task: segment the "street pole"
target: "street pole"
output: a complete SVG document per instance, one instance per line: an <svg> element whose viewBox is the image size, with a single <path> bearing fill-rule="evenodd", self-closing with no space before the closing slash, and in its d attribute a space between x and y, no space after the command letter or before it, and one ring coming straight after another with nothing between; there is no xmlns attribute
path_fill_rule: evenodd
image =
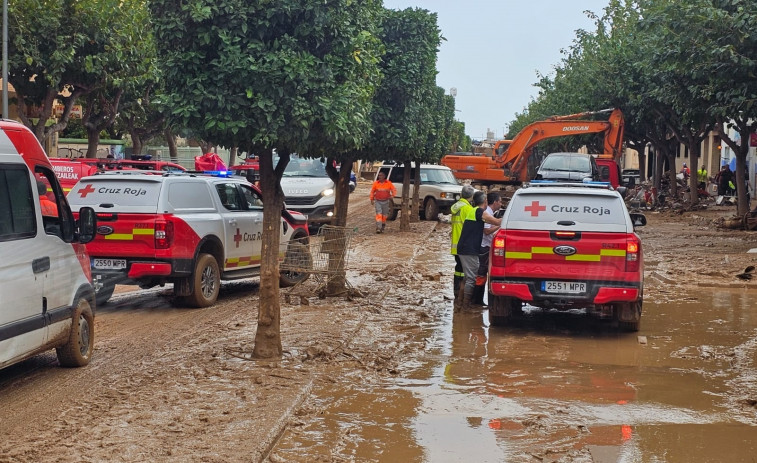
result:
<svg viewBox="0 0 757 463"><path fill-rule="evenodd" d="M9 119L8 110L8 0L3 0L2 48L2 118Z"/></svg>

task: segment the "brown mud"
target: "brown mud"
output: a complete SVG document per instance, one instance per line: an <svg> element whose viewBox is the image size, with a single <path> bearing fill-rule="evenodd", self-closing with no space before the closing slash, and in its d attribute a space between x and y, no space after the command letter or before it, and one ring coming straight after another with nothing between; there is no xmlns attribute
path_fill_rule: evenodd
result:
<svg viewBox="0 0 757 463"><path fill-rule="evenodd" d="M376 235L365 183L351 196L349 224L359 230L352 243L347 280L366 297L321 299L315 296L315 280L294 291L306 296L307 305L286 303L282 289L282 333L285 355L280 361L249 361L238 357L252 350L258 301L256 280L224 284L218 305L202 310L173 307L169 288L137 292L120 286L112 301L97 310L96 354L88 368L60 369L52 352L0 371L0 461L209 461L335 462L354 461L669 461L750 461L757 452L757 306L753 302L757 283L735 277L757 259L746 251L757 246L757 233L715 228L715 219L732 214L732 208L718 207L680 214L647 212L648 225L640 230L646 263L645 306L639 333L621 333L580 313L556 313L527 308L525 319L508 328L488 328L485 311L452 312L448 224L427 222L413 223L411 232L398 232L399 221L390 223L385 234Z"/></svg>

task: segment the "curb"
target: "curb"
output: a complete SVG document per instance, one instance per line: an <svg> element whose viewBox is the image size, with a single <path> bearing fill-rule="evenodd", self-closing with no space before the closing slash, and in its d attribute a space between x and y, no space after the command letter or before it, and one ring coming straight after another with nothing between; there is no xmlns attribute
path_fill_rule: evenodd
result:
<svg viewBox="0 0 757 463"><path fill-rule="evenodd" d="M258 450L253 453L252 457L252 461L262 463L268 460L271 452L277 443L281 438L287 429L288 425L296 410L300 408L303 403L310 394L314 383L314 378L311 377L309 382L300 390L295 399L281 416L277 419L275 424L262 440Z"/></svg>

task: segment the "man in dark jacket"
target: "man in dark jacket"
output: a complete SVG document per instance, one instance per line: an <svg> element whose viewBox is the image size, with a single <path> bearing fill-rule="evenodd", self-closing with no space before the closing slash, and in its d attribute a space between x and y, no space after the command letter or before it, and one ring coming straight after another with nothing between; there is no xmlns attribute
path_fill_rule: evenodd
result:
<svg viewBox="0 0 757 463"><path fill-rule="evenodd" d="M460 237L457 246L457 254L462 264L465 277L465 285L455 302L455 309L459 310L471 306L479 264L480 247L483 235L484 224L487 223L498 226L501 221L485 211L487 204L486 193L477 190L472 197L472 207L465 210L461 218L463 223Z"/></svg>

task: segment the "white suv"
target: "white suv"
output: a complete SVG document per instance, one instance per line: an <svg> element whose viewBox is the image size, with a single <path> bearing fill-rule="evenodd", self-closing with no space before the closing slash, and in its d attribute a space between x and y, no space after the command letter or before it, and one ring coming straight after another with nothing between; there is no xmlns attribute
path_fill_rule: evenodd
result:
<svg viewBox="0 0 757 463"><path fill-rule="evenodd" d="M461 196L462 186L458 183L451 170L445 166L429 164L420 164L420 185L419 189L420 211L421 217L427 220L437 220L440 213L449 214L450 208ZM400 164L384 164L377 172L384 172L389 180L393 183L397 190L397 195L393 199L393 208L389 218L395 220L401 207L404 172L404 166ZM415 175L414 166L411 170L411 191L410 196L412 204L412 187Z"/></svg>

